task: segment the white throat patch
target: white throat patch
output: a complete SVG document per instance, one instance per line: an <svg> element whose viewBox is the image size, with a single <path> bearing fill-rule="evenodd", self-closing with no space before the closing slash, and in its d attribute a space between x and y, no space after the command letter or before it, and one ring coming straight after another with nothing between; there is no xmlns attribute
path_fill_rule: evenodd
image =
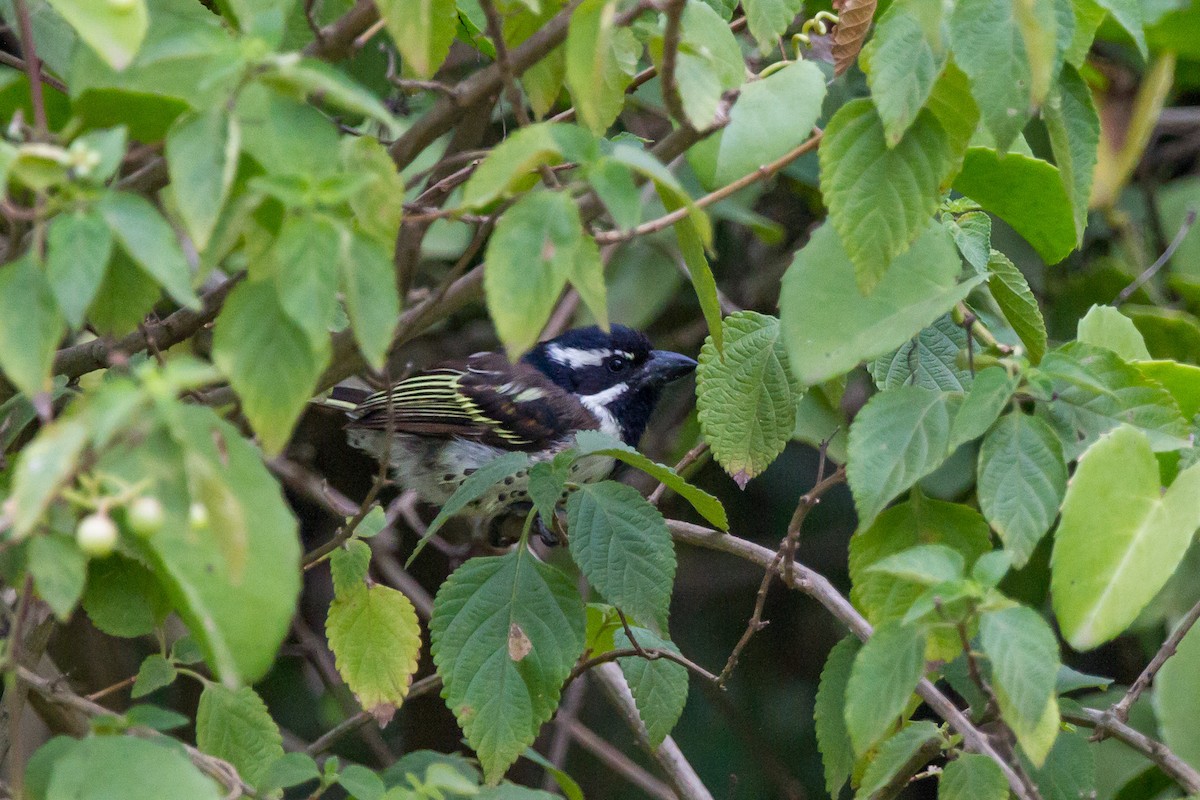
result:
<svg viewBox="0 0 1200 800"><path fill-rule="evenodd" d="M607 349L585 349L565 347L558 345L552 345L547 348L547 354L550 359L558 363L573 368L577 368L585 366L598 366L603 364L605 358L611 356L611 351Z"/></svg>
<svg viewBox="0 0 1200 800"><path fill-rule="evenodd" d="M581 403L596 416L599 422L601 431L616 438L621 438L622 432L621 427L616 418L608 408L610 404L628 390L628 383L621 383L594 394L577 396Z"/></svg>

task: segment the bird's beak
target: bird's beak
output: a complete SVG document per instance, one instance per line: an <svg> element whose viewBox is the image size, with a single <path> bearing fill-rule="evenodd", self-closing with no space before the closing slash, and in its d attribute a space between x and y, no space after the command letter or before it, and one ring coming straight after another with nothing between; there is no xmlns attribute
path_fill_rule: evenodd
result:
<svg viewBox="0 0 1200 800"><path fill-rule="evenodd" d="M691 358L671 351L654 350L651 354L651 358L645 367L645 382L663 385L692 373L697 368L697 362Z"/></svg>

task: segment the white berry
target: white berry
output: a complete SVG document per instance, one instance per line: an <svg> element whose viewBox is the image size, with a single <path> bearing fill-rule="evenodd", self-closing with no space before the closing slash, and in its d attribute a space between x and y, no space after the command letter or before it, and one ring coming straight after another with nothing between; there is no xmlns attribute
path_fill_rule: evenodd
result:
<svg viewBox="0 0 1200 800"><path fill-rule="evenodd" d="M209 521L209 515L206 506L201 503L195 502L190 505L189 512L189 521L190 525L193 529L198 530L208 527Z"/></svg>
<svg viewBox="0 0 1200 800"><path fill-rule="evenodd" d="M76 541L79 548L89 556L101 557L106 556L112 552L118 539L118 529L114 522L105 514L97 512L84 517L79 522L76 529Z"/></svg>
<svg viewBox="0 0 1200 800"><path fill-rule="evenodd" d="M131 530L140 536L148 537L160 530L165 521L165 511L161 502L156 497L137 497L129 506L127 510L127 519Z"/></svg>

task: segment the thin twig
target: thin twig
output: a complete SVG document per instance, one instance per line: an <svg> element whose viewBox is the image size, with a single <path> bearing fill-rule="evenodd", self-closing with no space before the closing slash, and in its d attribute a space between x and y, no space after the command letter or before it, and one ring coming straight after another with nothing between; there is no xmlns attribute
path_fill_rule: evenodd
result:
<svg viewBox="0 0 1200 800"><path fill-rule="evenodd" d="M1121 291L1114 302L1114 306L1120 305L1129 299L1136 291L1156 274L1171 258L1184 240L1197 219L1197 209L1189 209L1184 220L1172 241L1159 257L1130 284Z"/></svg>
<svg viewBox="0 0 1200 800"><path fill-rule="evenodd" d="M608 742L577 720L569 720L568 725L571 737L582 748L593 755L611 770L656 800L677 800L676 794L666 785Z"/></svg>
<svg viewBox="0 0 1200 800"><path fill-rule="evenodd" d="M708 442L703 440L686 453L674 467L674 473L682 475L684 471L708 452L709 446ZM660 483L647 498L651 505L657 506L668 488L665 483Z"/></svg>
<svg viewBox="0 0 1200 800"><path fill-rule="evenodd" d="M665 19L661 63L661 91L665 107L672 118L685 127L693 127L685 113L678 83L676 79L676 61L680 45L682 17L687 0L669 0L662 9Z"/></svg>
<svg viewBox="0 0 1200 800"><path fill-rule="evenodd" d="M523 97L509 58L507 45L503 35L503 22L493 0L478 0L486 19L488 36L491 40L496 53L496 63L499 69L504 91L518 123L523 127L530 124L531 120L525 107Z"/></svg>
<svg viewBox="0 0 1200 800"><path fill-rule="evenodd" d="M32 21L26 0L14 0L14 9L19 27L22 52L25 67L29 80L30 98L34 116L36 138L43 141L49 136L49 130L43 92L41 73L41 62L37 54L34 38Z"/></svg>
<svg viewBox="0 0 1200 800"><path fill-rule="evenodd" d="M357 730L375 719L370 711L362 710L344 720L314 741L304 749L309 756L316 756L326 751L338 740L348 734ZM440 676L434 674L413 683L404 699L407 702L440 689L442 684Z"/></svg>
<svg viewBox="0 0 1200 800"><path fill-rule="evenodd" d="M1185 761L1163 744L1143 734L1117 719L1109 712L1084 707L1081 712L1063 711L1063 719L1067 722L1101 731L1122 742L1156 764L1190 796L1200 793L1200 772Z"/></svg>
<svg viewBox="0 0 1200 800"><path fill-rule="evenodd" d="M23 71L28 71L28 65L24 60L4 51L0 50L0 64L14 68ZM40 72L41 82L65 94L68 92L67 85L57 78L47 73L43 68Z"/></svg>
<svg viewBox="0 0 1200 800"><path fill-rule="evenodd" d="M1150 662L1120 700L1111 707L1110 711L1115 719L1122 723L1126 722L1131 709L1141 695L1151 684L1158 672L1170 657L1174 655L1181 641L1200 617L1200 601L1187 612L1187 613L1164 642Z"/></svg>
<svg viewBox="0 0 1200 800"><path fill-rule="evenodd" d="M85 696L88 701L97 701L115 692L132 685L137 680L137 675L135 674L104 688Z"/></svg>
<svg viewBox="0 0 1200 800"><path fill-rule="evenodd" d="M660 217L638 225L627 230L597 232L594 237L599 244L606 244L627 241L636 237L656 232L667 228L686 217L695 208L704 208L728 197L744 188L773 175L801 156L813 150L820 142L823 132L814 128L813 136L780 158L767 164L731 183L697 199L691 206L684 206Z"/></svg>

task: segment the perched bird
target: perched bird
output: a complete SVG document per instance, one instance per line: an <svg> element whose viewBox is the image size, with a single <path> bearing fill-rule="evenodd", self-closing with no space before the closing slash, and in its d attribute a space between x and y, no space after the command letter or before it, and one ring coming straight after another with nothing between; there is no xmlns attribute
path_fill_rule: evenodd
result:
<svg viewBox="0 0 1200 800"><path fill-rule="evenodd" d="M665 384L693 372L697 362L676 352L654 350L643 333L615 324L608 333L597 327L578 328L538 345L514 364L503 353L482 352L414 374L387 390L367 396L363 391L338 387L331 396L335 404L349 408L348 441L379 460L387 460L401 485L431 504L443 505L470 474L507 451L525 451L533 462L548 459L571 444L577 431L598 429L636 447ZM511 512L528 512L527 473L518 472L466 508L463 514L491 520ZM611 472L613 461L595 455L575 462L572 480L578 482L601 481Z"/></svg>

